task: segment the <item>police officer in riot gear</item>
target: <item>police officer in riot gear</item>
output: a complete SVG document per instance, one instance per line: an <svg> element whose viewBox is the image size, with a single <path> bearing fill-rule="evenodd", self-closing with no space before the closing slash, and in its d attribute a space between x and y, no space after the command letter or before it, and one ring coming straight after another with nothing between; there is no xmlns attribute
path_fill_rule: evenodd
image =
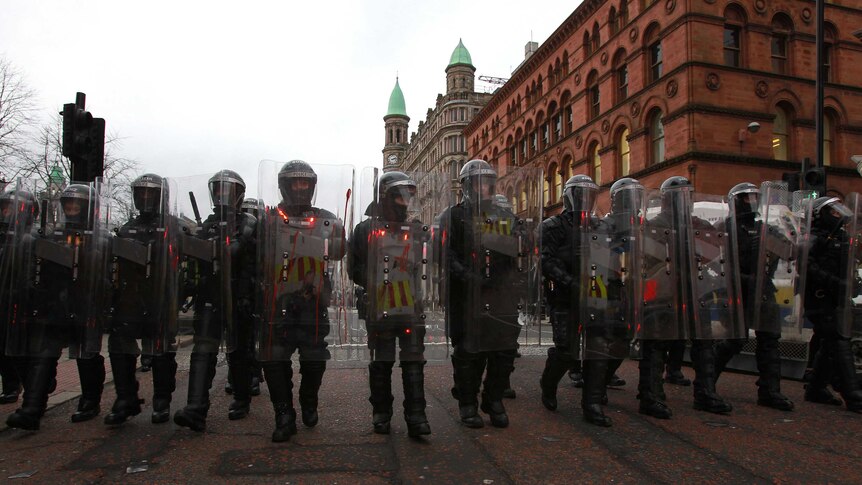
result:
<svg viewBox="0 0 862 485"><path fill-rule="evenodd" d="M372 361L369 365L370 401L373 407L373 419L374 433L389 434L393 399L391 384L392 369L396 360L395 347L397 339L399 345L404 397L404 415L410 438L432 433L425 412L426 402L424 394L424 348L425 326L414 310L415 305L400 314L394 311L380 319L377 314L369 315L367 310L359 317L365 319ZM415 182L402 172L389 172L379 176L377 201L373 202L365 212L370 217L358 224L349 243L348 258L350 277L358 286L369 286L370 298L377 298L382 281L378 280L378 268L369 265L383 266L385 245L393 238L400 244L396 251L406 255L405 270L408 285L399 287L401 291L416 291L419 261L423 241L415 238L424 236L419 221L408 222L408 207L416 192ZM410 227L402 240L396 227ZM390 227L389 238L386 233L374 231L375 227ZM410 299L419 298L417 292Z"/></svg>
<svg viewBox="0 0 862 485"><path fill-rule="evenodd" d="M110 412L105 418L105 424L118 425L141 412L142 399L138 397L138 383L135 377L137 357L141 352L136 341L140 337L153 374L153 408L151 420L154 424L167 422L170 418L170 404L176 385L176 355L172 344L176 329L170 322L175 323L178 295L177 285L166 281L175 276L168 260L170 248L162 247L167 237L175 238L177 226L166 211L167 190L162 177L155 174L143 174L131 183L133 202L139 214L116 230L113 259L115 280L113 298L113 322L109 329L109 353L117 398ZM135 261L122 250L123 243L133 247L147 248L148 260Z"/></svg>
<svg viewBox="0 0 862 485"><path fill-rule="evenodd" d="M489 415L492 426L505 428L510 423L502 399L517 351L520 328L518 322L521 297L515 292L527 289L526 273L518 271L521 256L505 251L506 241L525 240L529 235L512 212L493 203L497 174L485 160L471 160L462 167L459 176L463 197L461 202L445 210L440 217L443 234L447 234L444 265L449 295L446 306L447 331L454 348L452 359L454 384L453 395L457 397L461 422L467 427L480 428L485 425L478 413L478 393L483 383L481 410ZM493 236L500 236L501 247L494 247ZM475 254L485 254L480 264Z"/></svg>
<svg viewBox="0 0 862 485"><path fill-rule="evenodd" d="M7 418L7 426L38 431L40 420L46 408L48 395L56 385L56 368L63 348L68 345L76 361L81 387L81 394L76 411L70 418L75 423L90 420L98 415L105 377L104 359L98 352L101 341L102 323L97 313L102 310L101 295L86 294L95 288L85 288L85 283L102 277L105 268L97 267L103 251L102 242L106 240L104 234L93 232L96 194L92 187L81 184L72 184L65 188L60 197L63 219L51 233L40 237L69 256L74 252L81 257L77 264L66 265L46 256L27 269L36 276L28 275L28 288L34 309L29 326L32 333L28 335L26 367L18 372L25 377L23 405ZM97 320L89 332L91 322L83 322L87 315L94 315ZM93 305L96 313L87 313L86 305Z"/></svg>
<svg viewBox="0 0 862 485"><path fill-rule="evenodd" d="M840 385L840 393L848 410L862 413L862 394L855 369L854 358L848 333L849 322L843 321L844 316L840 310L851 303L842 300L851 294L848 285L859 285L858 275L853 274L849 279L844 276L849 265L856 267L856 263L849 261L851 238L845 226L854 214L835 197L820 197L814 201L812 212L811 240L808 256L807 279L805 290L805 315L814 325L814 331L821 339L820 348L815 358L811 381L807 384L804 397L806 401L831 404L839 402L827 388L834 372Z"/></svg>
<svg viewBox="0 0 862 485"><path fill-rule="evenodd" d="M560 214L549 218L541 223L542 253L542 268L544 276L551 281L552 289L548 297L554 315L553 326L554 346L548 349L548 355L540 382L543 406L552 411L557 409L557 387L560 380L580 357L578 348L571 348L573 337L570 332L577 332L581 301L580 281L582 259L581 230L586 227L596 227L600 222L592 213L599 188L588 175L575 175L566 182L563 189L564 211ZM583 418L588 422L601 426L611 426L611 419L603 413L602 406L605 395L608 364L607 359L590 359L582 363L584 386L582 397Z"/></svg>
<svg viewBox="0 0 862 485"><path fill-rule="evenodd" d="M755 298L755 287L759 262L760 238L764 222L758 220L760 190L752 183L740 183L731 188L728 194L728 201L735 214L736 228L735 232L739 263L740 279L744 305L754 305L754 301L745 301L746 298ZM794 403L780 392L781 366L781 358L779 348L780 333L757 329L755 355L759 373L757 404L785 411L791 411L794 407ZM776 321L780 318L779 309L774 296L777 290L772 280L777 268L778 259L774 259L768 267L764 276L760 312L752 318L760 320L765 319ZM741 352L745 339L732 339L722 341L716 344L716 380L733 356ZM761 327L767 322L747 322L749 326L759 323ZM776 328L780 328L780 324L776 324Z"/></svg>
<svg viewBox="0 0 862 485"><path fill-rule="evenodd" d="M204 221L197 237L226 245L226 259L220 271L229 271L232 308L230 338L239 343L228 354L228 362L234 382L234 399L229 408L228 416L232 421L244 418L249 414L251 399L251 377L249 347L244 343L249 341L252 329L255 286L257 220L251 215L240 211L246 186L240 175L231 170L221 170L209 179L209 189L215 212ZM192 352L187 406L174 415L174 423L198 431L205 431L207 414L210 405L209 393L215 373L219 343L225 320L219 320L219 314L227 303L221 301L220 278L210 270L201 271L201 280L195 291L195 344Z"/></svg>
<svg viewBox="0 0 862 485"><path fill-rule="evenodd" d="M329 270L318 271L329 264L342 259L346 250L343 226L333 212L312 205L317 185L317 174L308 163L295 159L284 164L278 172L278 184L281 197L280 203L266 215L266 239L284 244L283 238L305 235L308 240L323 240L320 254L288 255L284 258L293 258L292 263L285 265L299 272L300 260L311 259L307 274L302 275L301 288L277 296L274 321L270 323L278 351L272 356L259 356L275 412L276 427L272 435L272 442L285 442L297 432L296 415L293 400L293 372L290 359L293 353L298 351L301 378L298 397L303 425L314 428L318 422L318 394L326 367L327 360L331 358L325 339L330 330L327 309L330 303L333 285ZM282 261L280 249L277 261Z"/></svg>

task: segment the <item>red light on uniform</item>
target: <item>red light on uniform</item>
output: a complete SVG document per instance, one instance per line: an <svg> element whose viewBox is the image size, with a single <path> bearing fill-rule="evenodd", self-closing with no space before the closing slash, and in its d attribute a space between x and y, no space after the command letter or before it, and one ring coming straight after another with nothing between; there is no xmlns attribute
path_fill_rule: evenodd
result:
<svg viewBox="0 0 862 485"><path fill-rule="evenodd" d="M408 334L412 333L411 332L411 329L407 328L406 330L405 328L405 333Z"/></svg>
<svg viewBox="0 0 862 485"><path fill-rule="evenodd" d="M309 222L312 223L314 223L315 219L316 218L312 217L310 219L309 217Z"/></svg>

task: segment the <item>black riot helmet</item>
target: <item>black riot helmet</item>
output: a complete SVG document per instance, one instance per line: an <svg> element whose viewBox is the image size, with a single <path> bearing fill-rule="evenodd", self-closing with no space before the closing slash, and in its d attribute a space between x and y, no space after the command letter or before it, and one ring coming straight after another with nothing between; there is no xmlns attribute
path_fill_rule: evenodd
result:
<svg viewBox="0 0 862 485"><path fill-rule="evenodd" d="M485 160L475 159L466 163L462 168L459 174L459 179L464 197L469 203L480 203L483 199L488 200L494 195L497 177L497 173Z"/></svg>
<svg viewBox="0 0 862 485"><path fill-rule="evenodd" d="M95 200L95 191L91 186L82 184L73 184L66 187L61 194L60 200L62 209L67 226L78 228L91 228L90 223L92 219L91 209Z"/></svg>
<svg viewBox="0 0 862 485"><path fill-rule="evenodd" d="M378 195L381 208L381 215L387 220L402 222L407 220L408 213L408 207L416 192L416 184L409 176L402 172L398 171L383 173L378 180Z"/></svg>
<svg viewBox="0 0 862 485"><path fill-rule="evenodd" d="M833 232L839 229L849 221L853 214L837 197L821 197L814 200L812 211L813 220L812 224L815 228L829 232Z"/></svg>
<svg viewBox="0 0 862 485"><path fill-rule="evenodd" d="M567 180L563 188L563 199L565 212L581 212L592 213L594 208L599 188L594 182L592 178L587 175L580 174L573 176Z"/></svg>
<svg viewBox="0 0 862 485"><path fill-rule="evenodd" d="M733 186L728 193L728 203L731 211L739 221L753 221L759 212L759 206L760 190L755 184L744 182Z"/></svg>
<svg viewBox="0 0 862 485"><path fill-rule="evenodd" d="M39 199L31 191L24 189L15 189L10 187L10 189L0 193L0 225L7 226L14 220L27 225L31 224L39 215L40 211Z"/></svg>
<svg viewBox="0 0 862 485"><path fill-rule="evenodd" d="M246 184L240 175L232 170L225 169L218 172L209 179L209 189L212 202L214 207L223 207L232 208L236 210L240 208L245 194Z"/></svg>
<svg viewBox="0 0 862 485"><path fill-rule="evenodd" d="M162 209L163 196L162 192L164 181L161 176L149 173L136 178L131 184L134 204L137 210L143 215L152 215L160 213Z"/></svg>
<svg viewBox="0 0 862 485"><path fill-rule="evenodd" d="M693 189L689 180L683 176L672 176L664 181L660 186L662 205L662 211L671 211L676 208L690 211L688 207L684 207L680 204L687 205L690 203L691 198L689 194Z"/></svg>
<svg viewBox="0 0 862 485"><path fill-rule="evenodd" d="M278 174L278 182L283 204L287 206L293 206L301 208L308 208L313 205L316 188L317 176L312 167L307 163L301 160L292 160L283 165Z"/></svg>
<svg viewBox="0 0 862 485"><path fill-rule="evenodd" d="M261 210L262 205L262 201L258 199L254 198L247 198L243 200L241 207L241 212L250 214L258 218Z"/></svg>
<svg viewBox="0 0 862 485"><path fill-rule="evenodd" d="M643 209L644 193L644 188L637 179L629 177L625 177L618 180L611 186L610 193L612 213L635 213Z"/></svg>

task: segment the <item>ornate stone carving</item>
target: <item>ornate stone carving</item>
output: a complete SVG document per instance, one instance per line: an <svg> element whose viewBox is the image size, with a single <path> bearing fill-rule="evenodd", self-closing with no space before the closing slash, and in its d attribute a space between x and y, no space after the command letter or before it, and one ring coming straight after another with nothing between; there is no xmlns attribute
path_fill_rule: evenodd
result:
<svg viewBox="0 0 862 485"><path fill-rule="evenodd" d="M635 25L634 27L632 27L629 33L629 37L631 42L633 43L637 41L639 33L638 29Z"/></svg>
<svg viewBox="0 0 862 485"><path fill-rule="evenodd" d="M667 14L669 14L673 12L675 8L676 4L676 0L667 0L665 4L665 9Z"/></svg>
<svg viewBox="0 0 862 485"><path fill-rule="evenodd" d="M581 148L583 144L583 140L581 136L576 134L575 143L576 148L580 149Z"/></svg>
<svg viewBox="0 0 862 485"><path fill-rule="evenodd" d="M763 80L761 80L756 83L755 88L755 92L758 97L763 98L767 98L769 91L769 86L767 82Z"/></svg>
<svg viewBox="0 0 862 485"><path fill-rule="evenodd" d="M678 83L674 78L667 83L666 88L666 94L668 98L672 98L673 97L677 94L678 90Z"/></svg>
<svg viewBox="0 0 862 485"><path fill-rule="evenodd" d="M756 12L760 14L764 14L766 11L766 1L764 0L755 0L754 4L754 8Z"/></svg>
<svg viewBox="0 0 862 485"><path fill-rule="evenodd" d="M610 128L610 122L606 119L602 121L601 126L602 132L606 134L607 133L609 132Z"/></svg>
<svg viewBox="0 0 862 485"><path fill-rule="evenodd" d="M631 104L630 111L632 116L638 116L640 112L640 107L639 103L636 101Z"/></svg>
<svg viewBox="0 0 862 485"><path fill-rule="evenodd" d="M713 91L717 91L720 87L721 83L720 78L718 74L714 72L709 72L706 76L706 84L707 88Z"/></svg>
<svg viewBox="0 0 862 485"><path fill-rule="evenodd" d="M807 24L811 22L813 17L812 12L810 8L804 8L801 12L800 16L801 16L802 20Z"/></svg>
<svg viewBox="0 0 862 485"><path fill-rule="evenodd" d="M579 85L581 81L581 77L579 72L576 72L574 76L575 86Z"/></svg>
<svg viewBox="0 0 862 485"><path fill-rule="evenodd" d="M600 57L600 60L602 65L606 65L608 61L608 56L607 52L603 52Z"/></svg>

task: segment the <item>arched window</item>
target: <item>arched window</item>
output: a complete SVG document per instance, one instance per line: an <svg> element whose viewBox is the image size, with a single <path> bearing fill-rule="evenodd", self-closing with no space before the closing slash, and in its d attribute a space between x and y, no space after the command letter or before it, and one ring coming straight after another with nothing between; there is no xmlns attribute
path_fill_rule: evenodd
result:
<svg viewBox="0 0 862 485"><path fill-rule="evenodd" d="M601 185L602 183L601 158L599 153L600 147L598 142L594 142L590 147L589 154L591 162L592 170L592 177L594 181L597 185Z"/></svg>
<svg viewBox="0 0 862 485"><path fill-rule="evenodd" d="M615 104L622 102L627 98L628 74L628 68L626 62L626 53L624 49L619 49L614 56L613 66L614 72L615 98L614 100Z"/></svg>
<svg viewBox="0 0 862 485"><path fill-rule="evenodd" d="M559 167L554 167L552 171L553 189L553 201L555 202L561 198L562 194L562 177L560 174L565 168L561 166Z"/></svg>
<svg viewBox="0 0 862 485"><path fill-rule="evenodd" d="M665 145L663 121L663 113L657 109L650 113L650 118L649 127L651 164L661 163L665 157Z"/></svg>
<svg viewBox="0 0 862 485"><path fill-rule="evenodd" d="M723 40L724 58L724 64L728 66L737 67L742 66L742 58L743 52L742 37L743 29L745 22L745 14L735 5L730 5L725 10L725 20Z"/></svg>
<svg viewBox="0 0 862 485"><path fill-rule="evenodd" d="M789 160L789 110L780 104L776 108L775 118L773 124L772 138L773 154L773 159L785 161Z"/></svg>
<svg viewBox="0 0 862 485"><path fill-rule="evenodd" d="M548 178L550 175L549 173L548 177L544 178L543 181L543 192L544 200L545 200L547 204L551 199L551 194L550 192L551 184Z"/></svg>
<svg viewBox="0 0 862 485"><path fill-rule="evenodd" d="M647 48L647 82L651 83L659 79L662 75L663 54L662 53L661 40L659 36L659 28L657 24L652 24L648 29L645 37L645 41Z"/></svg>
<svg viewBox="0 0 862 485"><path fill-rule="evenodd" d="M517 191L519 195L518 201L517 208L519 212L525 210L527 206L527 196L525 188L522 183L518 183Z"/></svg>
<svg viewBox="0 0 862 485"><path fill-rule="evenodd" d="M562 180L564 184L572 175L572 158L567 155L563 158L562 165L564 175ZM562 197L562 187L560 191Z"/></svg>
<svg viewBox="0 0 862 485"><path fill-rule="evenodd" d="M584 33L583 44L584 53L585 57L589 56L592 52L592 44L591 44L589 31L585 31Z"/></svg>
<svg viewBox="0 0 862 485"><path fill-rule="evenodd" d="M778 13L773 17L772 24L771 49L772 72L779 74L787 74L789 70L788 62L789 54L789 37L793 29L793 25L792 21L786 14Z"/></svg>
<svg viewBox="0 0 862 485"><path fill-rule="evenodd" d="M589 74L587 78L587 100L588 106L587 108L588 120L592 120L598 117L600 110L600 95L597 71L593 70Z"/></svg>
<svg viewBox="0 0 862 485"><path fill-rule="evenodd" d="M572 133L573 127L573 114L571 102L570 97L571 99L570 93L567 91L562 94L561 100L561 104L563 113L564 135L568 135Z"/></svg>
<svg viewBox="0 0 862 485"><path fill-rule="evenodd" d="M619 30L619 19L615 7L611 6L609 13L608 19L608 23L610 30L611 35L616 34Z"/></svg>
<svg viewBox="0 0 862 485"><path fill-rule="evenodd" d="M621 0L620 4L619 15L619 23L621 28L625 26L628 22L628 15L627 0Z"/></svg>
<svg viewBox="0 0 862 485"><path fill-rule="evenodd" d="M631 158L631 151L628 139L629 134L629 130L626 128L620 132L617 143L619 155L619 177L625 177L629 175L631 170L630 162Z"/></svg>
<svg viewBox="0 0 862 485"><path fill-rule="evenodd" d="M592 29L591 41L592 43L592 51L594 52L598 50L601 44L600 41L600 33L599 26L598 22L595 22Z"/></svg>
<svg viewBox="0 0 862 485"><path fill-rule="evenodd" d="M834 154L834 134L835 120L838 118L832 110L824 110L823 121L823 166L831 166L831 162Z"/></svg>
<svg viewBox="0 0 862 485"><path fill-rule="evenodd" d="M823 63L824 77L827 82L836 82L833 66L833 61L832 57L833 53L833 47L834 43L837 38L837 32L834 26L830 22L825 22L824 29L823 58Z"/></svg>

